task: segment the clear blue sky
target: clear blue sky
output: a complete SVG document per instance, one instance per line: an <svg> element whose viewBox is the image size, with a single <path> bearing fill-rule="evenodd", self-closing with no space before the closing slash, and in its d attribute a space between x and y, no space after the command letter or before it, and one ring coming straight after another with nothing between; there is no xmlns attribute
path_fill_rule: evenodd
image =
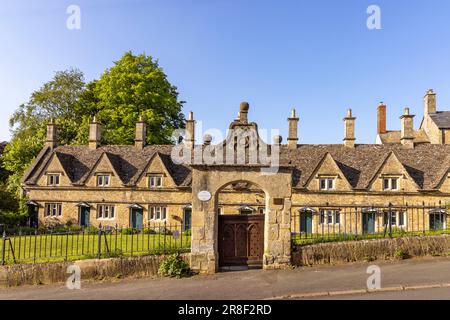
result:
<svg viewBox="0 0 450 320"><path fill-rule="evenodd" d="M417 0L334 0L286 1L238 0L128 1L122 0L104 1L56 0L52 1L3 1L0 7L0 141L9 139L8 119L18 105L28 100L30 93L52 77L55 71L75 67L84 71L87 81L96 78L126 51L144 52L158 59L172 83L178 87L181 99L187 101L184 112L194 111L196 119L202 120L204 128L225 129L236 115L240 101L247 100L250 104L249 119L258 122L261 128L278 128L286 139L288 116L292 107L296 107L300 118L299 131L300 143L342 143L343 117L348 106L354 109L357 143L374 143L376 128L376 105L383 100L388 106L388 129L399 129L401 109L408 105L417 116L415 122L418 127L423 112L422 99L427 88L434 88L438 95L438 108L450 111L450 0L421 1ZM71 3L81 7L81 30L67 30L66 25L66 9ZM367 7L372 4L380 5L382 30L370 30L366 27Z"/></svg>

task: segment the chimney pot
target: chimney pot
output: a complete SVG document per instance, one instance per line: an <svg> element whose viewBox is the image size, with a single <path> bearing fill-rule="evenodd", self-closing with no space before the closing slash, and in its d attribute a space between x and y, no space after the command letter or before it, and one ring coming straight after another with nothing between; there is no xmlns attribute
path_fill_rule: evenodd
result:
<svg viewBox="0 0 450 320"><path fill-rule="evenodd" d="M191 111L188 116L188 120L186 120L186 138L183 140L185 144L191 147L192 148L194 148L195 144L195 122L193 112Z"/></svg>
<svg viewBox="0 0 450 320"><path fill-rule="evenodd" d="M345 146L350 148L354 148L355 144L355 120L356 118L352 116L352 110L348 109L347 113L347 117L344 118L344 125L345 123L344 130L344 144Z"/></svg>
<svg viewBox="0 0 450 320"><path fill-rule="evenodd" d="M424 98L424 115L436 113L437 109L436 104L436 93L434 93L433 89L429 89L426 94Z"/></svg>
<svg viewBox="0 0 450 320"><path fill-rule="evenodd" d="M288 118L288 127L289 127L288 131L288 136L287 140L289 148L295 149L297 148L298 140L298 125L299 119L296 115L296 110L292 109L291 113L291 117Z"/></svg>
<svg viewBox="0 0 450 320"><path fill-rule="evenodd" d="M377 108L377 133L380 134L384 134L387 132L386 127L386 105L382 102L380 102Z"/></svg>
<svg viewBox="0 0 450 320"><path fill-rule="evenodd" d="M143 118L141 115L136 123L135 140L135 147L142 150L145 146L146 144L147 132L147 126L145 122L144 123Z"/></svg>
<svg viewBox="0 0 450 320"><path fill-rule="evenodd" d="M89 148L94 150L98 148L101 144L101 126L99 122L98 124L96 117L94 116L93 120L89 125Z"/></svg>
<svg viewBox="0 0 450 320"><path fill-rule="evenodd" d="M54 121L53 117L47 125L47 131L45 145L48 147L52 148L52 149L57 147L58 139L58 128Z"/></svg>

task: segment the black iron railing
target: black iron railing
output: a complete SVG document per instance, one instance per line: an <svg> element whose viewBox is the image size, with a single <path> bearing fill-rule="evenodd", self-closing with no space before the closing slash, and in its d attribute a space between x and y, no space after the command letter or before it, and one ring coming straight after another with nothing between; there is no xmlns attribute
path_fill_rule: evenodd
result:
<svg viewBox="0 0 450 320"><path fill-rule="evenodd" d="M401 237L405 236L450 234L450 221L448 217L450 213L448 206L441 203L434 204L408 205L395 205L391 204L384 206L348 205L335 205L327 203L321 205L315 204L310 204L295 208L291 217L291 224L292 242L294 246L325 242Z"/></svg>
<svg viewBox="0 0 450 320"><path fill-rule="evenodd" d="M51 229L29 228L22 228L2 230L0 264L19 263L31 263L96 258L106 258L126 256L151 255L167 254L177 252L189 252L191 247L191 229L185 229L182 224L171 224L164 222L147 224L141 228L133 228L109 227L105 226L80 228L76 227L69 228L65 227Z"/></svg>

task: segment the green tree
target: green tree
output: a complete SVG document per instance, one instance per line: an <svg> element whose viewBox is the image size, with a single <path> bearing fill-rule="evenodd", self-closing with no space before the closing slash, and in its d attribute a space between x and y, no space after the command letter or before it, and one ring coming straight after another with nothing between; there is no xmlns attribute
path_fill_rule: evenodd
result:
<svg viewBox="0 0 450 320"><path fill-rule="evenodd" d="M104 72L98 80L85 84L83 73L76 69L56 72L53 78L32 94L28 102L20 106L9 120L13 138L5 149L2 167L11 173L6 180L7 191L15 195L18 200L20 196L20 180L26 170L43 147L46 131L46 125L52 118L59 125L59 144L86 144L88 139L88 124L94 115L103 125L103 144L126 144L133 143L134 137L135 123L141 116L147 121L149 132L147 142L151 144L169 143L173 130L184 127L184 117L181 112L183 101L178 101L177 88L169 83L166 76L157 62L145 54L137 55L127 52L109 69Z"/></svg>
<svg viewBox="0 0 450 320"><path fill-rule="evenodd" d="M173 130L184 126L184 116L181 112L184 101L178 101L177 88L170 84L161 67L151 57L144 54L134 55L130 52L126 52L119 61L114 62L114 66L104 72L99 79L88 84L86 90L83 94L81 106L91 114L96 114L98 120L103 124L103 142L107 144L126 144L133 143L135 134L135 123L142 116L147 123L149 133L146 141L150 144L160 144L171 143L170 138ZM87 141L87 134L82 132L78 140ZM87 124L89 119L85 118L83 123Z"/></svg>
<svg viewBox="0 0 450 320"><path fill-rule="evenodd" d="M3 167L11 173L8 177L7 182L7 190L15 195L18 200L20 193L20 180L25 171L42 148L44 143L46 131L46 124L53 118L59 125L59 138L61 143L66 144L70 144L76 142L81 122L80 117L84 115L79 113L83 110L78 104L80 95L86 89L82 72L76 69L71 69L64 71L56 72L52 80L46 83L38 90L33 92L28 102L19 106L10 119L10 125L12 133L12 139L5 149L3 157Z"/></svg>

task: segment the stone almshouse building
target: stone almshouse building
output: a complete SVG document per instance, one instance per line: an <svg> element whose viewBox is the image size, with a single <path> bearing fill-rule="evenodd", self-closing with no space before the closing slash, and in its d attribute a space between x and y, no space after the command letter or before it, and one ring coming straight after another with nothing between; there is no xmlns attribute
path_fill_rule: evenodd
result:
<svg viewBox="0 0 450 320"><path fill-rule="evenodd" d="M275 268L289 263L291 258L291 230L315 234L325 224L334 230L353 224L358 232L376 229L379 218L367 219L355 217L352 221L343 221L339 215L339 206L355 205L356 211L364 215L364 207L430 203L444 203L450 200L450 112L437 112L435 95L430 89L425 96L425 114L419 129L414 131L413 117L407 108L401 118L401 131L386 131L386 108L382 103L378 108L378 129L377 144L355 144L355 119L350 109L344 120L344 137L342 145L298 145L297 125L299 121L294 110L288 119L289 133L286 144L281 144L281 137L275 137L273 145L267 145L256 135L256 150L267 149L270 155L279 153L279 162L275 174L262 174L262 170L270 165L262 162L260 154L255 160L250 155L250 146L244 145L245 161L203 163L177 163L172 157L175 145L146 145L146 126L144 121L137 122L135 145L101 145L101 125L94 120L90 125L89 146L57 146L57 125L49 124L45 146L23 178L22 186L30 207L42 225L50 217L82 225L127 226L139 228L151 221L166 221L170 223L181 223L185 229L192 229L191 263L193 268L213 273L225 259L221 254L219 237L225 239L228 231L223 227L224 217L241 214L259 216L262 229L247 228L248 235L258 243L265 268ZM431 226L429 216L436 214L445 226L447 215L444 209L415 218L399 211L394 214L396 227L412 227L417 224ZM204 150L211 146L209 138L204 139L203 145L196 145L194 134L195 122L191 112L186 124L187 136L183 144L184 150ZM230 124L230 129L257 133L257 125L247 121L248 103L241 103L239 117ZM235 137L229 135L221 145L230 153L237 148ZM225 241L222 246L231 245Z"/></svg>

